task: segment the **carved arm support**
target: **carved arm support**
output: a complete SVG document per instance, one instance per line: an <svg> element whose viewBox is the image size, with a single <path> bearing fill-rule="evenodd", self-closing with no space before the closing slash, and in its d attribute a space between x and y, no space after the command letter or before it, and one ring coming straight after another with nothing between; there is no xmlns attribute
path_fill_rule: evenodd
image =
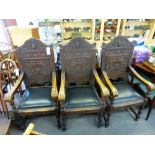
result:
<svg viewBox="0 0 155 155"><path fill-rule="evenodd" d="M118 96L118 92L116 88L114 87L107 74L105 71L102 71L103 77L106 83L106 84L108 87L110 91L110 93L113 98Z"/></svg>
<svg viewBox="0 0 155 155"><path fill-rule="evenodd" d="M12 86L10 91L6 94L5 95L4 97L5 101L12 102L13 98L13 96L20 86L22 82L24 76L24 72L21 72L17 80L14 85L15 86Z"/></svg>
<svg viewBox="0 0 155 155"><path fill-rule="evenodd" d="M58 100L61 102L65 102L65 96L66 98L65 89L65 72L63 71L61 71L61 82L59 94L58 96Z"/></svg>
<svg viewBox="0 0 155 155"><path fill-rule="evenodd" d="M52 73L52 86L51 95L52 99L56 100L58 97L58 93L57 84L56 73L54 70Z"/></svg>
<svg viewBox="0 0 155 155"><path fill-rule="evenodd" d="M102 95L103 97L107 97L111 94L109 94L109 90L107 88L103 83L100 78L96 70L93 70L93 73L95 77L95 79L97 83L101 90Z"/></svg>
<svg viewBox="0 0 155 155"><path fill-rule="evenodd" d="M148 81L136 72L136 71L133 67L129 65L129 69L132 75L133 76L137 78L139 80L145 85L149 92L150 91L155 89L155 85L152 83Z"/></svg>

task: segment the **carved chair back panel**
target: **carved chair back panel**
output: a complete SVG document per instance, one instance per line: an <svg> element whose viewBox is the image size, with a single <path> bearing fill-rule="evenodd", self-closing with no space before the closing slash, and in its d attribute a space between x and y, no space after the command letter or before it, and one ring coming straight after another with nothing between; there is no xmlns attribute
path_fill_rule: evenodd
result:
<svg viewBox="0 0 155 155"><path fill-rule="evenodd" d="M107 72L109 78L113 80L120 78L126 79L128 74L128 66L131 62L133 50L133 46L132 45L126 38L122 36L118 36L112 41L113 42L104 46L102 46L101 63L101 69Z"/></svg>
<svg viewBox="0 0 155 155"><path fill-rule="evenodd" d="M26 84L29 86L31 86L35 84L37 84L41 85L47 82L50 83L51 83L52 71L55 67L54 60L54 56L53 51L51 48L49 53L48 51L47 53L47 46L44 44L39 40L33 38L26 41L23 46L19 47L16 52L19 65L20 69L24 71L25 75Z"/></svg>
<svg viewBox="0 0 155 155"><path fill-rule="evenodd" d="M96 57L96 52L95 45L90 44L83 39L83 38L78 37L73 39L65 46L62 46L61 51L62 69L63 70L64 70L66 74L66 78L67 84L75 83L76 84L89 83L92 78L92 70L95 69Z"/></svg>

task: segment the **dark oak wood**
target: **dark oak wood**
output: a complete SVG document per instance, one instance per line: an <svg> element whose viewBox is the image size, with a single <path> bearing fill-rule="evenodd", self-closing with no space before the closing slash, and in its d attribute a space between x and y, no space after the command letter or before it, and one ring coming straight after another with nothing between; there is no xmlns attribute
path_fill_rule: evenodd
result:
<svg viewBox="0 0 155 155"><path fill-rule="evenodd" d="M146 86L152 87L152 85L138 74L131 66L132 57L133 51L133 46L125 36L117 36L108 44L103 44L102 48L101 59L101 64L102 76L103 81L109 89L111 95L109 107L105 108L107 109L106 124L107 127L109 125L110 117L110 111L112 111L118 109L123 109L135 106L139 107L139 110L136 114L135 110L134 113L136 117L135 119L137 120L140 116L141 110L142 110L142 106L145 104L145 100L132 101L130 104L130 102L121 104L114 105L113 102L118 95L119 97L119 91L114 87L113 82L119 79L120 80L124 80L122 81L127 82L128 80L128 75L130 74L132 75L131 86L132 87L133 78L135 77L142 81ZM133 108L132 111L133 113Z"/></svg>
<svg viewBox="0 0 155 155"><path fill-rule="evenodd" d="M144 61L140 63L134 63L134 67L139 70L139 69L144 72L142 73L145 74L150 80L151 83L152 81L152 86L150 89L148 86L148 91L145 92L140 89L138 84L136 84L136 86L139 91L144 97L148 98L148 103L147 101L149 108L146 116L146 120L148 120L150 116L152 109L155 105L155 96L152 98L149 97L149 94L151 94L151 91L155 91L155 66L153 66L150 62L146 61Z"/></svg>
<svg viewBox="0 0 155 155"><path fill-rule="evenodd" d="M17 59L19 64L19 68L25 73L25 79L28 86L30 86L34 84L38 84L43 85L43 84L48 82L51 83L51 81L52 71L55 70L54 58L53 49L51 46L50 51L50 55L48 55L46 50L47 46L39 40L32 38L28 40L22 45L22 46L16 49L16 51Z"/></svg>
<svg viewBox="0 0 155 155"><path fill-rule="evenodd" d="M66 84L74 83L78 84L79 83L86 83L90 81L93 69L95 69L95 63L96 65L95 57L96 53L95 44L90 44L86 42L83 38L74 38L76 39L72 39L67 45L61 47L61 54L62 66L62 70L65 71L65 72L67 76L67 82Z"/></svg>
<svg viewBox="0 0 155 155"><path fill-rule="evenodd" d="M101 70L103 70L107 72L109 78L113 80L115 80L119 78L122 78L127 79L128 73L128 66L131 62L132 58L133 48L132 44L127 40L127 38L120 36L119 36L115 38L111 41L111 43L105 45L103 44L102 48L101 65Z"/></svg>
<svg viewBox="0 0 155 155"><path fill-rule="evenodd" d="M4 98L5 102L9 102L12 106L15 117L26 116L38 114L56 113L56 114L59 113L57 101L58 94L57 85L57 80L56 76L54 56L52 46L50 49L47 54L47 46L44 44L39 40L32 38L28 40L21 46L15 50L18 62L18 68L17 65L14 61L10 59L6 59L2 61L1 66L1 71L8 74L6 74L7 78L11 84L11 90L5 94ZM21 97L23 97L24 93L21 88L21 84L23 80L26 85L26 89L27 89L34 86L39 88L41 86L45 86L47 85L51 87L51 103L52 101L56 103L54 106L48 107L43 107L45 106L39 107L22 109L18 109L14 103L14 94L16 93L20 93ZM6 68L2 69L3 64L6 64ZM19 72L18 76L16 73L17 69Z"/></svg>
<svg viewBox="0 0 155 155"><path fill-rule="evenodd" d="M61 75L61 83L58 100L59 100L61 108L62 129L65 130L66 128L66 115L71 114L93 113L95 113L99 116L98 119L98 124L100 127L101 119L101 115L104 111L104 107L105 101L107 96L109 96L109 92L108 90L101 81L95 68L96 64L96 49L95 44L89 44L85 39L80 37L75 37L77 38L72 39L67 45L61 46L61 53L60 51L62 68ZM71 108L70 109L64 108L65 100L67 96L66 95L66 88L70 85L83 85L81 84L95 85L95 81L96 81L100 88L102 96L101 101L100 99L101 105L99 106L93 107Z"/></svg>

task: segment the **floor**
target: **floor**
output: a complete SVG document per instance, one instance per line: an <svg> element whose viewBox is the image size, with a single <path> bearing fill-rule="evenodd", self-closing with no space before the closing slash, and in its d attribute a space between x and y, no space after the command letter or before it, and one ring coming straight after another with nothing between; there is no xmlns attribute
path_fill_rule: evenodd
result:
<svg viewBox="0 0 155 155"><path fill-rule="evenodd" d="M145 120L146 112L147 114L147 109L144 109L141 115L141 116L140 120L136 121L134 121L132 116L130 112L126 110L125 111L121 111L113 112L111 118L111 123L109 127L107 128L103 127L99 128L96 127L96 119L94 115L87 115L69 116L67 120L67 130L64 132L57 128L56 125L56 121L55 116L40 116L36 117L31 120L35 125L35 130L44 134L53 135L151 135L155 134L155 109L153 109L150 117L148 121ZM24 132L15 128L11 130L11 134L14 135L20 135Z"/></svg>

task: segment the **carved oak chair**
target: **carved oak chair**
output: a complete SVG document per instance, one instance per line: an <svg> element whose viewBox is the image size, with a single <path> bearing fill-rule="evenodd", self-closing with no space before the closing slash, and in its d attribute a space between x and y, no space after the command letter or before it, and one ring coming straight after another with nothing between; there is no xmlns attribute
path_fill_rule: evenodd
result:
<svg viewBox="0 0 155 155"><path fill-rule="evenodd" d="M98 127L100 127L102 123L102 113L104 112L104 108L109 92L107 88L103 85L95 68L96 62L96 53L95 44L89 44L89 43L84 40L86 39L79 37L72 39L67 45L61 46L60 54L61 56L61 63L62 67L61 74L61 84L58 99L60 103L61 111L61 125L63 132L66 128L66 115L73 114L89 113L93 113L97 114L98 122ZM100 89L101 93L101 99L99 96L96 90L95 85L95 80L98 85Z"/></svg>
<svg viewBox="0 0 155 155"><path fill-rule="evenodd" d="M110 93L110 103L108 107L106 107L107 113L106 122L106 126L110 125L109 124L111 111L118 109L125 109L127 108L131 110L135 116L135 120L138 120L140 117L141 111L146 101L146 99L141 96L132 86L134 79L135 78L139 79L147 88L152 89L153 85L138 74L131 65L131 62L133 50L133 45L129 42L127 38L123 36L119 36L115 38L108 44L102 46L101 61L101 67L102 77L103 81L109 89ZM130 74L132 78L131 79L129 83L128 81L128 77ZM139 107L138 112L133 108L138 107Z"/></svg>
<svg viewBox="0 0 155 155"><path fill-rule="evenodd" d="M140 74L146 79L151 82L154 86L153 88L152 86L151 90L149 87L145 87L145 86L142 82L137 79L134 82L135 87L141 95L142 95L146 98L148 99L148 103L147 101L149 108L146 116L146 120L148 120L150 116L152 109L155 104L155 87L154 75L151 74L141 69L136 67L137 66L134 66L137 72Z"/></svg>
<svg viewBox="0 0 155 155"><path fill-rule="evenodd" d="M57 87L56 74L54 60L53 50L51 49L47 53L46 49L46 45L41 42L40 40L34 39L29 39L20 47L16 50L17 57L19 65L19 73L16 74L17 68L17 67L16 63L9 59L3 60L2 64L7 62L11 66L15 66L10 69L11 75L15 75L14 80L13 86L12 86L10 91L5 95L5 101L7 101L12 105L15 116L15 118L18 118L18 116L27 116L36 114L55 113L57 114L57 122L59 127L60 127L59 116L59 107L57 103L58 92ZM15 98L14 97L17 92L20 92L21 96L21 102L20 100L17 107L15 103L14 104ZM26 90L24 92L18 91L21 86L23 81L23 79L26 86Z"/></svg>

